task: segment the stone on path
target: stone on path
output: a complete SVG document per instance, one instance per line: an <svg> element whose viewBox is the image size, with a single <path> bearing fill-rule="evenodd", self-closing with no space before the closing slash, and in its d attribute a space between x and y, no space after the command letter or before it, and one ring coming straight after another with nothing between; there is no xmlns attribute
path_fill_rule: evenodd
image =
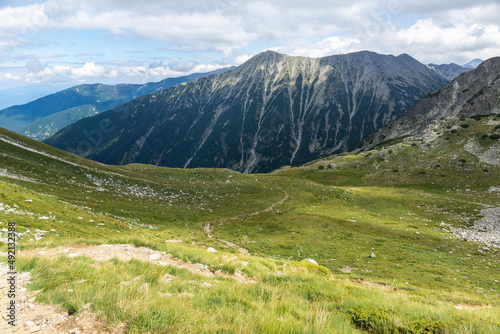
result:
<svg viewBox="0 0 500 334"><path fill-rule="evenodd" d="M160 259L160 256L157 254L153 254L149 256L149 260L155 261Z"/></svg>

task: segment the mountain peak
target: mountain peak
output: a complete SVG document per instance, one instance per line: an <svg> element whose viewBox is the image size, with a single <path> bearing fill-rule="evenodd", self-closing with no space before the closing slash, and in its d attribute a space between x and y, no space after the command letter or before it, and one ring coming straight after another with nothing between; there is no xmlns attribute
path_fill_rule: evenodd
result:
<svg viewBox="0 0 500 334"><path fill-rule="evenodd" d="M484 61L481 59L477 58L473 60L461 66L471 68L476 68Z"/></svg>
<svg viewBox="0 0 500 334"><path fill-rule="evenodd" d="M353 149L361 139L367 136L375 129L398 117L424 96L446 84L444 79L417 61L365 51L357 53L317 58L284 55L270 50L257 55L232 71L199 79L182 86L175 86L154 95L145 96L97 116L85 119L63 130L45 142L101 162L118 164L145 163L173 167L220 167L245 172L268 172L286 165L300 164L320 157ZM91 129L108 120L114 124L113 132L103 133L100 145L90 145L81 129Z"/></svg>
<svg viewBox="0 0 500 334"><path fill-rule="evenodd" d="M248 62L260 62L272 60L279 58L283 58L285 55L272 50L266 50L254 56L247 61Z"/></svg>

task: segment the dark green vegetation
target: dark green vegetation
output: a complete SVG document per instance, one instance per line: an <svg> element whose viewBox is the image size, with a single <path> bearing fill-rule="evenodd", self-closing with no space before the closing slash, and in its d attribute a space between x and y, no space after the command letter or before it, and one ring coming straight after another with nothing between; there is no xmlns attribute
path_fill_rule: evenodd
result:
<svg viewBox="0 0 500 334"><path fill-rule="evenodd" d="M376 149L356 154L342 154L267 175L245 175L227 170L207 169L179 170L142 165L108 166L77 157L6 131L0 131L0 202L14 208L14 212L0 211L0 222L16 221L20 232L31 231L19 240L20 248L29 249L74 244L133 244L169 253L178 258L229 274L239 274L256 280L254 284L243 283L233 278L205 277L187 270L134 260L101 262L82 256L53 258L19 257L18 268L32 273L30 290L43 290L37 297L37 301L56 304L77 315L89 301L93 312L98 312L110 325L125 322L129 333L239 332L248 333L497 333L500 329L498 281L500 266L498 250L459 239L449 232L450 227L470 227L484 207L500 207L500 192L491 189L500 185L500 167L488 162L489 153L498 146L500 116L491 115L460 119L444 118L425 138L409 137L380 144ZM248 249L251 255L243 255L223 242L206 237L199 223L237 216L242 218L225 224L211 226L213 235ZM285 190L290 197L271 211L252 215L283 199ZM48 231L41 240L34 241L34 229ZM208 246L218 249L218 253L206 252ZM319 266L306 262L307 257L316 260ZM175 243L165 242L173 239L184 241ZM168 284L164 277L175 277Z"/></svg>
<svg viewBox="0 0 500 334"><path fill-rule="evenodd" d="M362 52L318 58L292 57L269 51L258 55L231 71L203 78L136 99L115 109L80 121L64 129L45 142L51 145L103 163L118 164L140 163L172 167L216 167L248 172L268 172L284 166L304 163L330 154L351 150L375 129L400 116L427 94L445 85L448 81L429 68L405 54L396 57L368 52Z"/></svg>
<svg viewBox="0 0 500 334"><path fill-rule="evenodd" d="M197 79L203 76L222 72L232 68L227 68L208 73L198 73L187 76L166 79L161 81L144 84L121 84L117 85L89 84L76 86L41 98L26 104L13 106L0 111L0 124L5 128L38 140L43 140L63 128L81 119L95 115L118 106L137 97L148 94L185 82Z"/></svg>

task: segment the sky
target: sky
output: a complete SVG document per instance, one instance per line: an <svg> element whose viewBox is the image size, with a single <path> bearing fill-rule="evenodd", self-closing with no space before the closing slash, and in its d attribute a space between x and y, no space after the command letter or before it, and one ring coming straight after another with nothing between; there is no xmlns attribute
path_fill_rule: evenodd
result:
<svg viewBox="0 0 500 334"><path fill-rule="evenodd" d="M205 72L232 65L239 65L262 51L271 50L291 55L318 57L367 50L383 54L397 55L406 53L423 63L454 63L463 64L475 58L486 59L500 55L500 0L417 0L353 0L349 1L289 0L264 1L242 0L150 0L146 1L130 0L50 0L40 1L18 0L0 0L0 90L29 85L39 85L95 83L143 83L200 72Z"/></svg>

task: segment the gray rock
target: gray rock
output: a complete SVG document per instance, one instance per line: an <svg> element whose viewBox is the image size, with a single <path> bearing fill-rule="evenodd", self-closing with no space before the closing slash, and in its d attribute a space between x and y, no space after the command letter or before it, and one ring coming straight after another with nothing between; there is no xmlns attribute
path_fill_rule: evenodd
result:
<svg viewBox="0 0 500 334"><path fill-rule="evenodd" d="M479 242L488 247L483 247L482 251L489 251L489 247L495 247L500 248L500 207L492 208L483 209L480 213L485 217L475 222L471 229L456 228L452 228L451 231L454 235L469 241Z"/></svg>
<svg viewBox="0 0 500 334"><path fill-rule="evenodd" d="M316 265L320 265L313 259L308 259L310 258L307 259L305 260L312 264Z"/></svg>
<svg viewBox="0 0 500 334"><path fill-rule="evenodd" d="M34 326L35 324L33 321L29 320L25 322L24 325L27 326Z"/></svg>

